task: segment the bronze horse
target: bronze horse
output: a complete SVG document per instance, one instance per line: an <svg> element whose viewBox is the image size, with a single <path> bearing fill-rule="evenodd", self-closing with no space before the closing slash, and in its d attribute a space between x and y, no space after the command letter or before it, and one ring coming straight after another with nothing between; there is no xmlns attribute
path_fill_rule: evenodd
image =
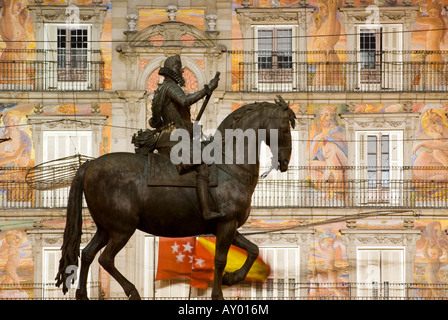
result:
<svg viewBox="0 0 448 320"><path fill-rule="evenodd" d="M219 185L209 190L214 209L225 214L223 218L208 220L203 219L198 208L199 202L194 188L169 187L148 187L145 175L146 156L130 153L110 153L83 164L78 170L70 188L62 252L56 286L63 284L64 295L68 290L70 278L66 268L71 265L78 265L82 228L82 198L84 194L91 216L97 227L96 233L86 247L82 250L79 283L76 293L76 299L88 299L86 285L89 267L98 252L105 247L98 260L100 264L122 287L129 299L140 299L138 291L115 267L114 258L125 245L137 229L156 236L169 237L182 237L209 234L216 235L216 250L214 262L214 282L212 292L212 299L223 299L222 285L232 285L244 280L259 253L258 247L240 234L237 229L244 224L250 213L251 197L259 178L259 159L254 163L217 164ZM228 115L217 129L222 135L225 144L225 129L255 129L266 129L266 145L271 146L271 130L278 131L278 144L277 157L280 171L285 172L288 167L292 148L290 126L295 126L295 114L281 97L273 103L264 102L245 105ZM229 249L231 244L241 248L247 252L247 259L239 270L223 275ZM246 143L243 151L247 156L248 149Z"/></svg>

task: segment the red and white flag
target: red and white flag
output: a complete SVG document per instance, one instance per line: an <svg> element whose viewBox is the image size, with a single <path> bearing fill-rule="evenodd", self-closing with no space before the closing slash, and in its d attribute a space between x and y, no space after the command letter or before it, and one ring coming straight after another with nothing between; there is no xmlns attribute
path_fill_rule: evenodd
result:
<svg viewBox="0 0 448 320"><path fill-rule="evenodd" d="M165 238L159 237L159 247L158 264L156 280L163 280L177 278L189 278L191 287L202 288L206 288L211 280L213 280L214 274L215 238L198 238L194 237L180 238ZM243 264L247 256L244 251L232 245L229 251L227 265L225 271L232 272L240 268ZM255 262L246 279L252 281L264 281L270 273L270 267L259 257Z"/></svg>

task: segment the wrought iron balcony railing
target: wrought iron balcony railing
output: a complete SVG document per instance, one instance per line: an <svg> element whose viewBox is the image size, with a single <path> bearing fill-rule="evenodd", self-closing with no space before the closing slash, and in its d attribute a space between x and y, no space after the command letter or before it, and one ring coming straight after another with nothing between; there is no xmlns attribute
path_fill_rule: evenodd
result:
<svg viewBox="0 0 448 320"><path fill-rule="evenodd" d="M417 283L375 282L365 283L359 282L317 283L311 282L301 283L292 278L290 279L268 279L264 282L244 282L235 286L230 295L224 291L225 298L235 300L241 299L248 300L254 299L261 300L427 300L448 300L448 285L444 283L439 284ZM75 287L69 291L67 295L63 295L61 288L55 287L54 282L49 283L34 283L8 284L0 286L0 300L48 300L57 299L74 300ZM88 282L89 298L94 300L101 299L117 300L128 299L125 295L112 298L107 298L102 295L101 288L101 282ZM173 291L171 296L158 296L141 297L145 299L156 299L161 300L178 299L209 299L210 295L208 291L199 296L180 296L178 292ZM188 280L184 281L188 286Z"/></svg>
<svg viewBox="0 0 448 320"><path fill-rule="evenodd" d="M248 299L262 299L273 300L277 299L308 300L422 300L426 299L437 300L444 300L448 299L448 286L444 284L412 283L382 282L373 282L367 283L357 282L320 283L316 282L298 283L291 279L283 279L273 280L269 279L262 283L245 283L238 285L238 295L231 298Z"/></svg>
<svg viewBox="0 0 448 320"><path fill-rule="evenodd" d="M232 64L232 87L229 91L252 92L394 92L445 92L448 88L448 51L378 51L367 50L363 51L310 51L302 52L298 51L288 52L262 51L229 51Z"/></svg>
<svg viewBox="0 0 448 320"><path fill-rule="evenodd" d="M392 208L398 209L403 208L419 209L430 208L448 208L448 168L441 167L312 167L290 167L286 173L273 172L265 179L260 179L253 195L252 202L252 207L257 208ZM0 209L19 208L66 208L69 192L68 187L54 188L47 190L36 189L32 181L26 180L27 173L29 169L25 168L14 169L0 168ZM318 172L327 172L326 179L319 179Z"/></svg>
<svg viewBox="0 0 448 320"><path fill-rule="evenodd" d="M315 207L326 208L414 208L448 208L448 170L444 167L357 167L303 167L289 168L287 172L283 174L274 173L274 176L259 181L252 198L252 208L311 208Z"/></svg>
<svg viewBox="0 0 448 320"><path fill-rule="evenodd" d="M4 49L0 51L0 91L97 91L104 90L104 62L101 58L101 51L97 50L71 50L69 55L67 52L60 52L56 50L8 50Z"/></svg>

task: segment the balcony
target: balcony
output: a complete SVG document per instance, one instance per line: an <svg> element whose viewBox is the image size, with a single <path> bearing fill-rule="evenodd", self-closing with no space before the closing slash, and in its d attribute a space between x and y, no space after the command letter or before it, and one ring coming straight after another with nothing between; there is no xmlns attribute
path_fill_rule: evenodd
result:
<svg viewBox="0 0 448 320"><path fill-rule="evenodd" d="M448 168L412 167L312 167L290 167L286 173L275 173L270 175L265 179L260 179L252 197L252 208L340 208L421 209L446 209L448 205ZM55 208L66 208L68 198L70 181L66 181L57 188L37 188L35 183L29 180L28 168L11 169L7 168L0 168L0 209ZM320 181L313 178L313 172L327 170L332 172L329 179L325 181ZM343 180L334 180L334 176L343 177Z"/></svg>
<svg viewBox="0 0 448 320"><path fill-rule="evenodd" d="M55 50L12 50L0 49L0 91L99 91L104 90L104 61L101 60L101 51L92 50L73 53L69 55L59 53Z"/></svg>
<svg viewBox="0 0 448 320"><path fill-rule="evenodd" d="M259 181L252 198L252 207L257 208L357 208L410 209L448 208L448 179L447 168L423 167L359 167L301 167L289 168L287 172L283 174L276 173L277 177L264 179ZM320 176L316 173L331 172L327 181L319 180L313 177ZM338 180L333 177L343 177Z"/></svg>
<svg viewBox="0 0 448 320"><path fill-rule="evenodd" d="M448 51L367 51L332 51L318 52L308 51L304 52L242 51L229 51L232 67L232 87L230 91L245 92L264 92L268 93L289 92L316 93L323 92L348 93L371 92L446 92L448 88Z"/></svg>
<svg viewBox="0 0 448 320"><path fill-rule="evenodd" d="M303 283L297 282L293 279L269 279L264 282L244 282L235 286L238 289L231 291L224 291L225 299L230 300L356 300L448 300L448 287L446 283L438 284L418 283L374 282L367 283L355 282L320 283L309 282ZM66 296L62 296L62 290L52 283L23 283L19 285L11 284L1 285L0 289L3 295L0 299L29 300L74 300L74 290L70 290ZM168 296L154 295L141 297L145 300L185 300L189 299L200 300L209 300L210 287L206 293L196 296ZM87 282L90 293L89 298L95 300L99 299L116 300L129 299L124 295L111 298L106 298L101 295L102 282Z"/></svg>

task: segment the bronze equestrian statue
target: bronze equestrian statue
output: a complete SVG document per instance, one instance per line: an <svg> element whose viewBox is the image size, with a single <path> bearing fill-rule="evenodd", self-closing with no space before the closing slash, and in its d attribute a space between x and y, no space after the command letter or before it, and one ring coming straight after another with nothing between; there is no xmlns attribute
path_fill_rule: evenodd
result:
<svg viewBox="0 0 448 320"><path fill-rule="evenodd" d="M152 159L152 163L162 168L160 175L168 178L168 172L176 172L175 165L169 162L166 157L156 154L145 155L134 153L110 153L83 164L78 170L70 188L62 252L56 286L61 286L64 293L68 292L70 277L67 268L78 263L82 230L82 199L84 194L89 211L97 229L95 234L87 246L82 250L79 283L76 293L76 299L87 299L87 280L89 267L97 253L105 247L98 260L100 264L122 287L129 299L140 299L140 295L133 284L126 279L116 268L114 262L115 256L126 244L136 229L156 236L167 237L183 237L210 234L216 235L215 267L212 299L223 299L221 284L232 285L243 281L257 257L259 252L258 247L247 239L236 230L246 222L250 212L251 199L259 177L259 160L257 156L255 163L248 161L216 164L217 186L208 189L207 196L210 210L222 216L211 219L205 219L203 213L204 202L200 201L200 195L194 188L177 185L169 186L165 185L155 186L148 183L148 156ZM283 173L287 170L291 154L291 129L295 124L295 114L281 97L276 103L262 102L245 105L229 114L218 127L214 136L223 136L221 150L225 150L227 130L254 130L258 140L260 132L267 132L263 138L277 158L279 168ZM241 269L223 275L227 260L227 253L232 244L247 251L247 258ZM249 147L246 143L243 148L237 150L237 146L233 145L232 153L243 152L245 160L249 158ZM203 94L195 93L185 106ZM179 179L185 179L196 171L184 175ZM186 117L181 124L188 127ZM209 85L211 91L215 85L212 81ZM176 102L171 101L174 110L177 106ZM167 121L161 110L162 120ZM182 120L173 116L173 121Z"/></svg>
<svg viewBox="0 0 448 320"><path fill-rule="evenodd" d="M185 80L182 75L183 71L181 60L179 55L175 55L166 59L164 65L159 72L165 79L161 86L160 85L154 94L152 106L152 116L149 121L150 126L161 131L156 144L156 148L160 154L169 158L171 149L177 142L171 141L170 136L173 129L183 129L188 131L191 141L193 138L193 127L191 119L190 106L206 96L210 97L213 91L217 88L219 79L218 77L213 78L208 85L206 84L203 89L195 93L188 95L181 89L185 84ZM221 214L210 210L208 199L208 194L209 166L203 163L195 164L191 160L189 164L182 163L178 165L178 170L180 174L194 170L197 172L196 179L196 188L204 219L211 219L223 216ZM190 151L190 156L194 153Z"/></svg>

